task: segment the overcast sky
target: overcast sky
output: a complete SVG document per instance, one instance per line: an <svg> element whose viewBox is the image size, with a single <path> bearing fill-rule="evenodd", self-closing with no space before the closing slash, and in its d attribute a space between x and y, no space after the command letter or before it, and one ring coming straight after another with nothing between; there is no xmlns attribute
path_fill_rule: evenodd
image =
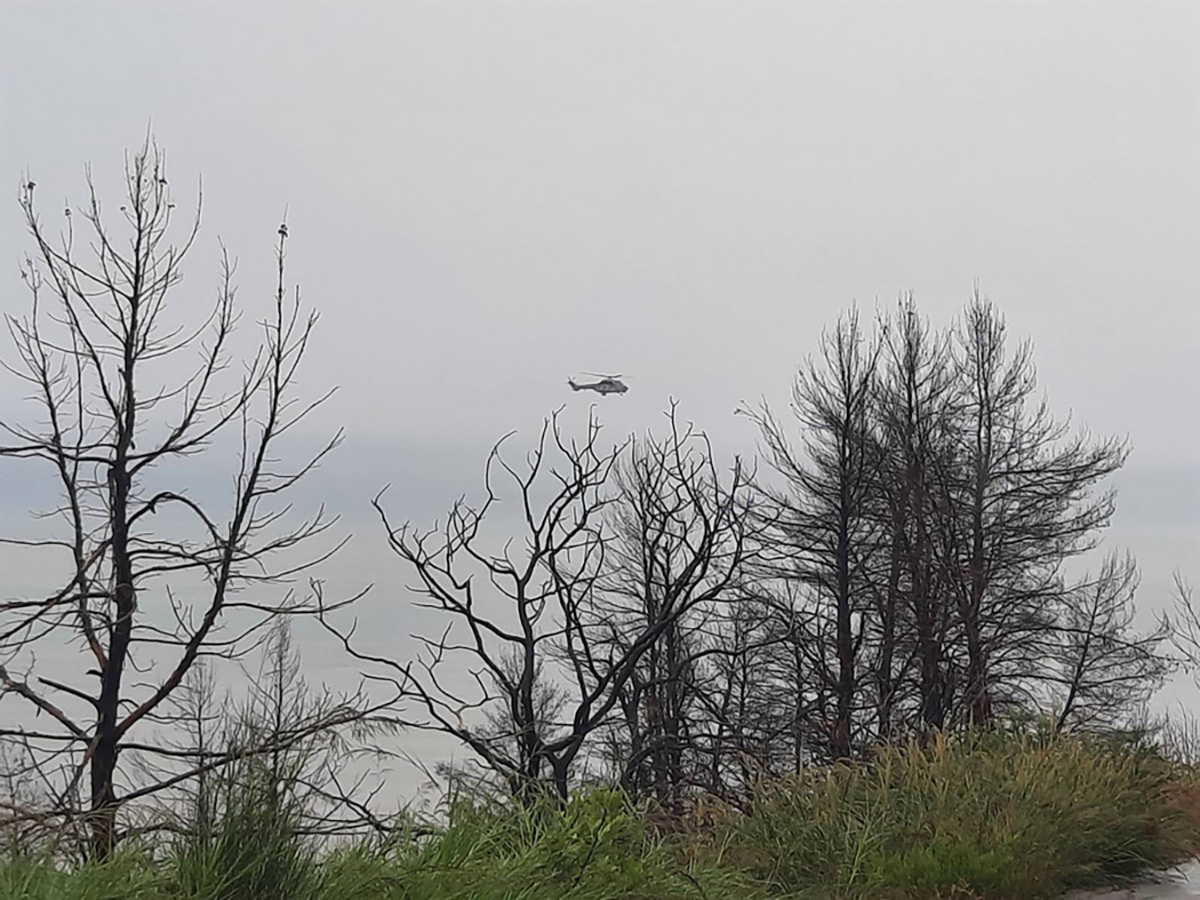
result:
<svg viewBox="0 0 1200 900"><path fill-rule="evenodd" d="M613 438L656 425L669 396L726 451L753 452L754 435L733 408L761 396L783 406L796 366L852 300L869 310L910 290L936 325L944 325L969 297L974 282L1007 313L1013 336L1029 336L1051 408L1100 434L1128 434L1133 445L1112 542L1142 559L1148 602L1161 603L1174 566L1200 579L1200 297L1200 3L908 2L320 2L72 3L6 0L0 7L0 181L14 198L24 172L33 174L49 221L66 197L81 199L83 165L90 162L112 203L123 154L150 128L166 149L178 201L204 176L206 223L178 300L199 307L214 296L218 235L241 257L242 296L254 311L269 294L274 233L287 208L291 274L323 316L303 384L314 393L336 383L339 397L310 422L315 431L347 426L347 444L320 476L331 506L357 523L376 489L391 481L397 517L430 518L477 481L488 446L513 427L531 440L542 417L564 401L576 418L595 397L569 394L564 378L586 370L624 373L631 392L596 404ZM0 218L0 303L7 314L25 309L16 261L27 245L15 201ZM340 570L378 579L380 535L366 528ZM21 389L0 377L0 412L13 414Z"/></svg>

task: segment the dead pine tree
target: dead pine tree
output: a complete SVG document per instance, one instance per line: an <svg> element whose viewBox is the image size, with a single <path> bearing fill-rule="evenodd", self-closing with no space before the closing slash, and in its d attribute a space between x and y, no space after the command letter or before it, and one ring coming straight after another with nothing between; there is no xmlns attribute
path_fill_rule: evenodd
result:
<svg viewBox="0 0 1200 900"><path fill-rule="evenodd" d="M1135 632L1135 594L1140 580L1133 556L1108 554L1095 575L1087 574L1069 588L1055 641L1043 649L1056 663L1045 677L1052 687L1058 711L1055 723L1056 731L1110 731L1129 724L1130 715L1136 715L1173 669L1175 664L1159 649L1171 635L1171 621L1161 619L1156 627L1144 633Z"/></svg>
<svg viewBox="0 0 1200 900"><path fill-rule="evenodd" d="M35 714L22 717L17 707L1 716L0 740L20 745L52 793L48 814L61 822L84 823L91 856L107 857L121 837L117 814L125 804L169 788L190 775L186 770L147 784L123 775L122 754L176 758L179 750L157 742L154 725L170 719L169 702L199 659L238 659L255 647L273 618L312 608L286 586L278 586L333 553L324 510L300 521L291 517L286 494L338 443L337 435L290 468L281 463L281 439L330 394L305 402L295 396L294 383L317 319L285 285L286 225L278 228L276 296L262 322L258 347L234 367L229 364L237 320L232 260L223 252L215 302L197 318L177 302L183 262L199 233L201 202L174 240L176 212L162 150L149 139L126 160L123 200L115 216L105 214L89 169L87 202L68 213L61 231L44 223L32 181L23 186L19 200L34 247L21 271L32 300L28 314L6 319L16 352L5 368L25 385L37 415L0 424L8 438L0 453L6 466L42 471L55 481L60 502L48 515L53 537L7 539L24 553L55 554L55 584L39 596L0 602L0 698ZM62 664L47 672L37 651L70 642L81 648L75 673ZM229 489L217 487L196 458L207 451L233 460ZM210 769L220 761L209 758L199 768Z"/></svg>
<svg viewBox="0 0 1200 900"><path fill-rule="evenodd" d="M855 741L855 719L860 691L858 681L864 620L868 605L867 574L881 539L881 529L868 508L879 462L872 418L880 347L863 333L856 310L851 310L823 337L820 358L808 360L797 375L793 389L792 412L801 429L800 453L792 446L783 427L767 408L747 413L759 427L769 464L783 479L783 488L768 491L774 512L772 543L777 557L776 577L795 579L804 586L813 605L828 604L831 610L816 617L823 624L811 645L822 649L813 659L813 668L835 700L832 720L825 729L830 756L835 759L850 758Z"/></svg>
<svg viewBox="0 0 1200 900"><path fill-rule="evenodd" d="M1055 613L1065 596L1061 572L1065 561L1095 547L1114 510L1114 492L1096 489L1126 461L1127 449L1116 437L1094 442L1085 430L1068 437L1067 425L1054 419L1044 398L1039 398L1031 344L1026 340L1009 349L1004 315L977 290L950 334L949 357L957 392L950 452L938 456L937 478L941 511L938 547L948 595L954 598L960 656L965 656L965 677L957 717L976 726L988 726L996 716L994 705L1020 699L1022 681L1040 676L1045 657L1037 645L1055 630ZM1111 565L1105 565L1106 580L1117 578Z"/></svg>
<svg viewBox="0 0 1200 900"><path fill-rule="evenodd" d="M888 627L881 633L889 671L880 671L879 680L888 684L889 695L886 726L892 732L913 732L925 736L946 726L954 704L950 646L953 610L947 596L947 573L937 554L937 541L945 515L938 478L947 467L946 456L952 452L955 394L944 338L933 332L910 296L903 296L894 314L884 320L877 406L880 435L881 466L877 486L888 534L887 578L881 590ZM902 708L897 704L911 664L915 708Z"/></svg>

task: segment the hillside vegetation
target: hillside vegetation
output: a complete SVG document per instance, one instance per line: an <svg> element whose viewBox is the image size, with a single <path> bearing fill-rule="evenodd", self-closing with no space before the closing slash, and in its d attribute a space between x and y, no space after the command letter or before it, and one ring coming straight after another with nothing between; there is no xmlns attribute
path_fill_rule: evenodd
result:
<svg viewBox="0 0 1200 900"><path fill-rule="evenodd" d="M808 769L798 776L761 782L746 811L697 799L682 816L669 817L646 806L635 810L618 791L597 788L576 793L564 808L552 802L521 807L492 797L448 796L440 823L404 821L386 838L325 850L294 834L300 812L288 791L257 780L265 769L248 765L222 786L219 816L207 827L192 827L184 837L130 840L108 861L65 870L34 858L13 856L0 869L0 896L14 900L393 900L535 900L557 898L899 898L991 898L1011 900L1059 896L1069 888L1114 884L1179 862L1195 854L1200 833L1200 782L1191 769L1171 763L1151 749L1126 743L996 734L937 738L926 747L885 748L872 763Z"/></svg>

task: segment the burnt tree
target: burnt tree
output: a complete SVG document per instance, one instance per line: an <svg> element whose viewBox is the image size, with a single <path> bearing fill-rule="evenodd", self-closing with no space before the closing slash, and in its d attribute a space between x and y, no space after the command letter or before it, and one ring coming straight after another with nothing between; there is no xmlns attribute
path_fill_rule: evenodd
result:
<svg viewBox="0 0 1200 900"><path fill-rule="evenodd" d="M925 734L945 727L953 704L953 679L950 643L953 611L947 597L947 576L936 550L939 526L945 515L938 477L947 467L954 426L954 382L948 364L945 339L931 330L910 296L902 299L894 315L885 321L878 407L882 461L878 491L887 524L889 563L881 601L886 612L883 639L885 668L879 668L879 680L887 685L887 729L897 727L895 701L907 674L907 663L896 669L897 656L913 662L917 710L904 716L907 728ZM896 628L902 620L908 627Z"/></svg>
<svg viewBox="0 0 1200 900"><path fill-rule="evenodd" d="M21 270L32 301L28 315L6 319L17 355L5 366L27 389L38 414L28 422L0 422L10 441L0 449L5 464L41 464L55 481L59 503L45 514L52 536L7 539L23 552L57 556L45 573L58 581L39 596L0 602L0 699L14 698L37 717L5 714L0 739L21 746L31 774L48 785L48 808L38 813L88 827L93 855L107 857L120 837L117 814L123 804L177 784L188 772L122 789L122 753L178 756L141 726L169 720L169 702L198 661L213 657L237 659L254 647L273 618L305 610L307 602L287 588L263 589L304 571L337 548L328 544L305 556L303 550L332 524L322 511L300 521L290 517L286 493L337 444L336 436L292 468L281 465L282 438L329 394L303 403L293 385L316 321L284 283L285 226L279 227L275 295L261 326L260 343L236 369L229 365L238 316L231 260L223 252L215 302L197 317L175 302L182 265L199 231L200 205L173 242L175 208L162 152L149 141L127 159L123 200L111 226L89 174L87 200L80 209L67 208L57 238L42 219L32 180L23 185L19 200L34 245ZM197 491L197 456L227 440L232 465L232 488L211 498ZM34 651L69 642L80 648L77 672L39 665Z"/></svg>
<svg viewBox="0 0 1200 900"><path fill-rule="evenodd" d="M643 655L619 694L619 722L614 723L619 781L633 796L652 794L664 808L678 812L686 790L702 780L710 755L717 751L717 740L708 728L712 720L704 715L714 658L728 651L717 634L735 606L745 601L745 578L758 550L752 534L750 474L737 459L724 478L716 465L707 435L679 424L675 404L670 406L666 433L635 440L616 470L616 501L612 508L608 574L597 597L594 627L610 629L609 643L618 655L628 652L646 627L663 617L664 610L678 610Z"/></svg>
<svg viewBox="0 0 1200 900"><path fill-rule="evenodd" d="M1127 451L1117 439L1093 442L1083 430L1068 438L1066 425L1055 421L1044 398L1035 397L1037 386L1030 342L1021 342L1010 355L1004 318L992 303L976 292L951 333L950 355L957 395L951 452L938 457L942 515L938 547L949 593L954 597L957 630L966 665L959 708L965 722L987 726L995 716L994 703L1009 699L1023 681L1038 675L1044 658L1036 648L1039 636L1054 632L1056 611L1062 594L1062 563L1093 548L1114 511L1114 492L1093 493L1099 484L1123 464Z"/></svg>
<svg viewBox="0 0 1200 900"><path fill-rule="evenodd" d="M1052 698L1057 707L1056 730L1062 730L1106 731L1128 724L1172 670L1173 663L1159 650L1170 634L1170 622L1163 621L1146 633L1135 632L1135 595L1140 580L1133 556L1108 555L1095 575L1087 574L1069 588L1064 597L1064 606L1057 632L1058 641L1043 648L1056 662L1046 677L1054 689Z"/></svg>
<svg viewBox="0 0 1200 900"><path fill-rule="evenodd" d="M793 389L792 412L801 428L801 454L792 447L784 429L766 406L750 414L760 429L769 465L784 479L784 489L766 490L775 511L770 543L777 560L777 576L798 580L807 587L813 604L832 609L816 618L831 627L814 634L814 645L832 645L833 665L822 652L812 660L815 670L833 696L834 707L827 726L829 751L834 759L848 758L854 748L859 690L858 679L864 615L868 601L866 574L877 555L882 531L868 508L880 461L873 417L880 347L863 333L856 309L841 317L833 331L823 336L820 360L809 359L798 374Z"/></svg>

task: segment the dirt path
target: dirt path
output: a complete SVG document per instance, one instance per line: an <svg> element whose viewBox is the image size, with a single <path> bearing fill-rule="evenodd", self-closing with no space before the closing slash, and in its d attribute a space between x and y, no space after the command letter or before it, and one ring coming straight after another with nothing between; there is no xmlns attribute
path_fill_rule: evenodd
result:
<svg viewBox="0 0 1200 900"><path fill-rule="evenodd" d="M1078 891L1070 893L1065 900L1189 900L1189 898L1200 898L1200 862L1193 862L1176 870L1166 873L1155 883L1146 883L1127 889L1122 889L1100 892L1088 892Z"/></svg>

